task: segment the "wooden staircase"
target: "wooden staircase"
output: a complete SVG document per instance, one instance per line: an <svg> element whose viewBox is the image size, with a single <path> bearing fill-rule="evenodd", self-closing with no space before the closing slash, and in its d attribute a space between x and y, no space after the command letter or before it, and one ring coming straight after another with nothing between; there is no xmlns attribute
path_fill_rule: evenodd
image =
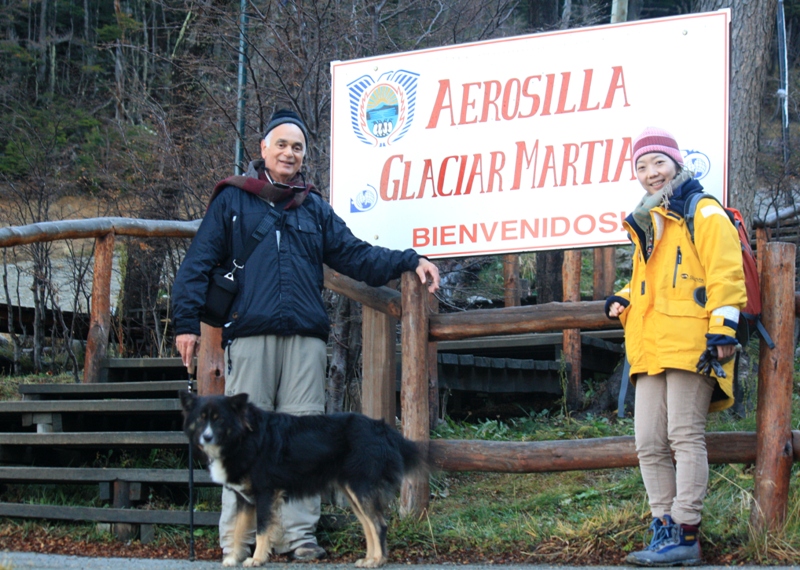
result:
<svg viewBox="0 0 800 570"><path fill-rule="evenodd" d="M110 507L85 507L35 504L0 503L0 516L109 523L118 537L128 539L138 536L144 543L153 538L154 524L189 525L189 514L187 507L189 472L187 467L171 469L85 467L95 458L123 450L146 449L150 450L187 449L187 439L182 431L182 414L177 392L188 388L188 380L178 380L186 373L178 358L168 359L117 359L108 361L104 376L109 381L95 384L33 384L20 386L21 401L0 402L0 484L97 485L98 498ZM146 500L151 490L166 488L181 499L176 510L139 509L135 506ZM215 526L218 522L219 512L194 512L194 525ZM195 486L216 486L197 460L193 474Z"/></svg>

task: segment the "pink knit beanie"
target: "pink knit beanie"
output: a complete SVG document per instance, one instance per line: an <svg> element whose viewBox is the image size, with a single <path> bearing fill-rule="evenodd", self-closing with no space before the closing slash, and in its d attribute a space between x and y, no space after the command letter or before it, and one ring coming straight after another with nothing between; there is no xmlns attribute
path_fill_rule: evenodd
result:
<svg viewBox="0 0 800 570"><path fill-rule="evenodd" d="M674 159L678 164L683 165L684 163L682 155L675 138L668 132L662 129L651 127L647 127L633 142L633 163L635 168L638 158L645 154L656 152L662 153Z"/></svg>

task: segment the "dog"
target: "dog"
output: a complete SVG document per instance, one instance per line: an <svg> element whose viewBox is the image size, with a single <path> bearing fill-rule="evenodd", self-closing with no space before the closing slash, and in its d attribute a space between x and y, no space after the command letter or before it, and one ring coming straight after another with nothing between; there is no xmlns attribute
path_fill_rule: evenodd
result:
<svg viewBox="0 0 800 570"><path fill-rule="evenodd" d="M184 430L192 445L199 447L206 455L212 480L237 492L237 507L233 551L223 558L223 566L234 566L241 562L246 567L262 566L268 559L279 523L275 512L285 498L298 498L316 495L330 488L337 488L344 493L363 528L366 540L366 556L355 563L360 568L376 568L385 564L388 556L386 541L387 526L385 514L389 502L398 494L404 475L427 472L427 463L419 446L401 435L382 420L375 420L357 413L339 413L328 415L297 416L265 411L248 402L248 395L200 397L186 391L179 393L184 415ZM244 534L254 525L256 529L256 548L249 558L249 546L243 543Z"/></svg>

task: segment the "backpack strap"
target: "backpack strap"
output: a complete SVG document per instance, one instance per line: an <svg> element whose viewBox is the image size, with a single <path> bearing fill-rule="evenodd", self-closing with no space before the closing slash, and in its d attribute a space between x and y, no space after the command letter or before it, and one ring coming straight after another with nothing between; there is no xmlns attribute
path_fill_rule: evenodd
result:
<svg viewBox="0 0 800 570"><path fill-rule="evenodd" d="M736 221L729 210L723 206L716 197L710 194L702 192L691 194L684 204L684 219L693 244L695 243L695 221L697 205L701 199L708 198L713 200L718 203L731 221L735 228L737 226Z"/></svg>

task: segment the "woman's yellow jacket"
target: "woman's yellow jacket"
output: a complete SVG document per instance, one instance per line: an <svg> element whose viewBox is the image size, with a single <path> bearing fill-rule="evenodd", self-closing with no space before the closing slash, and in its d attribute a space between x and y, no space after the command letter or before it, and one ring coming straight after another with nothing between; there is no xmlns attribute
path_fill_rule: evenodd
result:
<svg viewBox="0 0 800 570"><path fill-rule="evenodd" d="M639 374L656 375L668 368L695 371L698 360L706 347L706 333L736 336L735 323L724 318L732 313L728 308L744 309L746 297L740 241L737 232L719 203L709 197L698 201L695 222L695 240L694 244L683 217L672 210L660 206L650 210L653 227L653 250L646 262L642 252L641 231L629 215L625 225L635 246L631 282L615 295L629 300L629 305L619 317L625 330L626 349L632 380ZM718 387L713 395L710 411L725 409L733 404L733 360L723 366L728 377L717 379ZM705 307L695 298L701 287L705 288Z"/></svg>

